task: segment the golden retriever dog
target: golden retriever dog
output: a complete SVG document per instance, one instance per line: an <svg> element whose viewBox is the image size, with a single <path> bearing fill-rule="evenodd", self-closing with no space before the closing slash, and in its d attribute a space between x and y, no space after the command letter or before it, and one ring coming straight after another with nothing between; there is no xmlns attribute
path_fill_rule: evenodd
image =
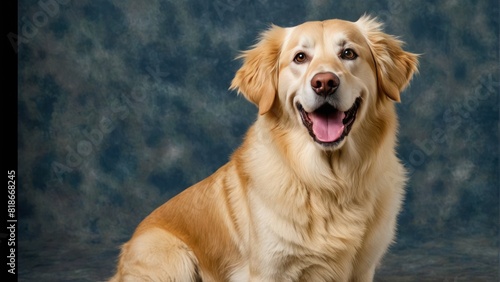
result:
<svg viewBox="0 0 500 282"><path fill-rule="evenodd" d="M243 62L230 86L258 106L258 117L247 133L243 143L233 154L230 161L212 175L182 192L154 211L138 226L130 241L123 245L116 274L111 281L315 281L372 281L376 268L394 237L397 217L404 193L405 170L395 153L397 126L395 103L417 69L417 55L404 51L400 40L383 32L377 19L364 16L355 22L337 20L315 21L288 28L273 26L262 34L259 42L241 55Z"/></svg>

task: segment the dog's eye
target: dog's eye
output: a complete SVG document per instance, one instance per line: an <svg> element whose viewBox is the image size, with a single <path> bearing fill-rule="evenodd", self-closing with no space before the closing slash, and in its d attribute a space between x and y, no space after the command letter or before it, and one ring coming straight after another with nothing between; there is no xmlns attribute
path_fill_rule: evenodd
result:
<svg viewBox="0 0 500 282"><path fill-rule="evenodd" d="M307 55L305 53L301 52L297 54L296 54L294 58L294 62L299 64L304 63L307 59Z"/></svg>
<svg viewBox="0 0 500 282"><path fill-rule="evenodd" d="M347 60L353 60L357 58L359 56L351 49L345 49L341 52L340 56L342 59Z"/></svg>

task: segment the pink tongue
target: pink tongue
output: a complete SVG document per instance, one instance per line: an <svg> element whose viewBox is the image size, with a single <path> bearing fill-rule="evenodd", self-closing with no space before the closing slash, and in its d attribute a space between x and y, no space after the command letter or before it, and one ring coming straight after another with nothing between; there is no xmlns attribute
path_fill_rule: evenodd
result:
<svg viewBox="0 0 500 282"><path fill-rule="evenodd" d="M344 112L337 111L329 113L318 113L314 112L309 114L311 119L313 123L313 131L317 139L322 142L332 142L340 138L343 132L344 128L342 121L345 116Z"/></svg>

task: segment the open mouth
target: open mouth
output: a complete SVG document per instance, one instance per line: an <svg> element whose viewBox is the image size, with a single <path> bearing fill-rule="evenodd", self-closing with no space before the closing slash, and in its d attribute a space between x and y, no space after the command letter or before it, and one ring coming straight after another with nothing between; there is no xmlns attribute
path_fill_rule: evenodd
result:
<svg viewBox="0 0 500 282"><path fill-rule="evenodd" d="M315 142L325 146L334 146L341 142L349 133L355 120L357 111L361 103L361 98L358 97L351 108L344 112L338 110L329 104L325 104L314 111L310 113L306 112L300 102L296 105L299 111L304 125Z"/></svg>

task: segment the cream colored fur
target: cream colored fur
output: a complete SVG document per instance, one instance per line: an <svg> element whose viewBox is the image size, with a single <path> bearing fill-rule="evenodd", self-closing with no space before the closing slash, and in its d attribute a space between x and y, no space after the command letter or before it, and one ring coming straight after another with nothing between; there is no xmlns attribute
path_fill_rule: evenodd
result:
<svg viewBox="0 0 500 282"><path fill-rule="evenodd" d="M243 64L230 85L259 107L259 118L249 130L241 147L234 153L229 162L209 177L178 195L157 209L139 225L131 240L123 246L116 275L110 281L177 281L372 281L376 268L394 237L397 217L404 193L405 171L395 154L397 122L394 104L417 68L417 56L402 50L400 41L382 32L378 22L366 16L354 22L336 20L309 22L291 28L271 27L254 47L242 54ZM296 105L300 103L309 108L315 107L321 99L311 89L311 77L320 72L334 72L340 79L340 86L331 99L341 111L347 111L358 96L362 99L352 130L342 141L332 145L319 144L312 139L302 121ZM347 48L352 48L359 56L353 60L342 59L338 54ZM299 64L294 61L297 52L305 52L309 60Z"/></svg>

